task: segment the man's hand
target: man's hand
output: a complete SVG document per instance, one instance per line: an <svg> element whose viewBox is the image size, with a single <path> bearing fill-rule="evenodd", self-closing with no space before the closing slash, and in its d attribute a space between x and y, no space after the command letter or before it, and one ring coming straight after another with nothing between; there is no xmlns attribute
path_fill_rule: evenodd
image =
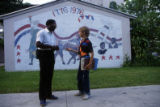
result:
<svg viewBox="0 0 160 107"><path fill-rule="evenodd" d="M37 43L36 41L36 46L43 49L48 49L55 50L59 50L59 49L58 45L53 46L41 43L39 40Z"/></svg>

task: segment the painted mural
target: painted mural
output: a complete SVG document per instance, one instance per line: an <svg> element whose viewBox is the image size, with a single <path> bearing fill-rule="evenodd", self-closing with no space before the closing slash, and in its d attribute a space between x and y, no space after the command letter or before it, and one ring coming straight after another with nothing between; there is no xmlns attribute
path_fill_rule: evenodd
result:
<svg viewBox="0 0 160 107"><path fill-rule="evenodd" d="M44 13L37 13L39 14L33 16L29 16L21 20L16 21L14 24L14 34L15 40L14 44L15 48L15 56L16 70L34 70L39 69L39 63L35 56L36 45L35 47L35 45L36 35L38 31L45 28L45 23L47 19L55 19L57 23L57 27L54 33L57 39L57 42L59 46L60 50L55 52L55 56L56 60L55 69L77 69L79 64L79 57L76 53L66 51L65 49L69 47L74 49L77 50L79 46L80 42L80 38L78 34L78 29L82 26L86 26L90 28L90 34L89 38L92 42L93 47L95 55L95 58L99 58L98 67L99 68L116 67L120 67L123 62L122 39L122 29L121 21L113 18L86 10L85 9L73 6L64 6L66 7L62 7L54 9L53 9Z"/></svg>

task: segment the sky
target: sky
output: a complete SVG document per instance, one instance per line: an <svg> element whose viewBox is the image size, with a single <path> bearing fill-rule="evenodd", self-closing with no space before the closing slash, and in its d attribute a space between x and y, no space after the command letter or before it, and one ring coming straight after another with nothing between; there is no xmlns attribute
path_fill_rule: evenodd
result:
<svg viewBox="0 0 160 107"><path fill-rule="evenodd" d="M23 3L27 3L26 2L33 4L40 4L38 5L42 4L53 1L56 1L54 0L23 0Z"/></svg>

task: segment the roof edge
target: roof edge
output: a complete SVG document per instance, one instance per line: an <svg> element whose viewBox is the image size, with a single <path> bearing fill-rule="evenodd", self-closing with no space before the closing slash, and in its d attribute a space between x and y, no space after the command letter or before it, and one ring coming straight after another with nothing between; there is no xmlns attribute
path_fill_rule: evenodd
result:
<svg viewBox="0 0 160 107"><path fill-rule="evenodd" d="M26 8L11 12L12 13L8 13L6 14L0 15L0 20L6 19L7 17L7 19L15 16L15 14L19 15L34 11L34 10L38 10L43 8L47 6L48 8L48 6L52 6L54 4L60 3L66 1L71 1L69 0L55 0L57 1L52 1L44 4L38 5L33 6Z"/></svg>
<svg viewBox="0 0 160 107"><path fill-rule="evenodd" d="M104 11L114 14L118 14L118 15L132 19L134 19L137 17L133 15L132 15L119 11L109 8L103 7L90 3L84 1L76 0L55 0L57 1L52 1L44 4L33 6L23 9L9 13L2 15L0 15L0 20L2 20L10 18L15 16L15 14L18 15L24 14L30 12L41 9L47 7L51 6L55 4L58 4L63 2L70 1L74 3L76 3L86 6L90 6L90 7L98 9Z"/></svg>
<svg viewBox="0 0 160 107"><path fill-rule="evenodd" d="M94 8L104 11L111 13L118 14L121 16L127 17L133 19L137 18L137 16L131 15L120 11L116 10L110 8L104 7L90 3L84 1L74 0L69 0L67 1L72 1L72 2L81 4L86 6L90 5L91 6Z"/></svg>

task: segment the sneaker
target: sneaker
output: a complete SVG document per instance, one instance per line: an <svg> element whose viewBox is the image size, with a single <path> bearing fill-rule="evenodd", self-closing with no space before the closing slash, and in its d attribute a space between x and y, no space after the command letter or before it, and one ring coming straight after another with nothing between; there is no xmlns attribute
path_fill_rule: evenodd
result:
<svg viewBox="0 0 160 107"><path fill-rule="evenodd" d="M58 99L59 98L53 95L50 96L45 99L54 100Z"/></svg>
<svg viewBox="0 0 160 107"><path fill-rule="evenodd" d="M40 103L41 107L47 106L46 105L46 100L40 100Z"/></svg>
<svg viewBox="0 0 160 107"><path fill-rule="evenodd" d="M82 97L83 100L88 100L90 97L90 95L86 94L85 93Z"/></svg>
<svg viewBox="0 0 160 107"><path fill-rule="evenodd" d="M75 94L73 95L75 96L80 96L84 95L80 92L79 92Z"/></svg>

